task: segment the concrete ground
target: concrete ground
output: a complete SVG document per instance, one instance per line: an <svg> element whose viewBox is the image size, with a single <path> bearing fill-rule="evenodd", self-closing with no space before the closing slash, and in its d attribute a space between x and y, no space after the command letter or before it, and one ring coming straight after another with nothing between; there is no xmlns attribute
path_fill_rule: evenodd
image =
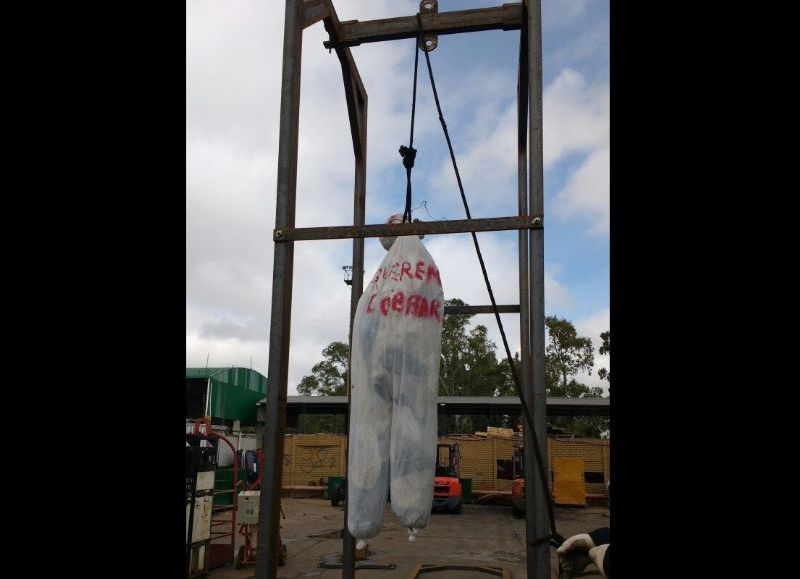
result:
<svg viewBox="0 0 800 579"><path fill-rule="evenodd" d="M387 504L381 533L369 541L370 555L366 562L374 564L395 564L394 570L357 570L357 579L407 579L419 563L439 563L479 565L508 568L514 579L526 578L525 553L525 520L512 518L510 506L465 504L461 515L434 513L427 528L420 530L416 542L407 541L407 533ZM283 498L282 505L286 518L281 521L281 533L288 552L288 564L278 568L278 578L287 579L313 578L330 579L341 577L341 569L322 569L317 566L322 562L341 562L342 543L339 532L343 527L343 506L333 507L330 502L319 498ZM556 528L563 537L610 525L608 508L602 507L556 508ZM207 579L249 579L254 577L254 566L245 566L236 571L231 564L211 571ZM436 579L465 579L493 577L489 574L458 570L419 575ZM555 549L551 549L551 577L558 578L558 560Z"/></svg>

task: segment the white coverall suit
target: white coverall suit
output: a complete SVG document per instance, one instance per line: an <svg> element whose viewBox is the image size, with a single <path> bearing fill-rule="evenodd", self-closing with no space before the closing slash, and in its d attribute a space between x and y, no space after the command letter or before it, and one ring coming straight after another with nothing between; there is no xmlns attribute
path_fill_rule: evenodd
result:
<svg viewBox="0 0 800 579"><path fill-rule="evenodd" d="M355 538L362 540L378 534L389 489L392 508L403 524L412 529L423 528L429 521L432 504L437 446L437 405L443 308L443 293L438 268L416 235L397 238L358 303L353 325L350 427L347 482L348 529Z"/></svg>

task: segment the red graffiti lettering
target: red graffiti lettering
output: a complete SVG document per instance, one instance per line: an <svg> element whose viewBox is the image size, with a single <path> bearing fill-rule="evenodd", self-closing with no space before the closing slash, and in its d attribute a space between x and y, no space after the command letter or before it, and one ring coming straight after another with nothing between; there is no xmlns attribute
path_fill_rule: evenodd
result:
<svg viewBox="0 0 800 579"><path fill-rule="evenodd" d="M423 279L423 275L422 275L424 271L425 263L424 261L418 261L416 264L415 276L416 278L421 280Z"/></svg>
<svg viewBox="0 0 800 579"><path fill-rule="evenodd" d="M408 262L403 262L402 264L400 276L400 280L402 281L403 274L407 275L408 278L411 279L413 278L411 271L411 264Z"/></svg>
<svg viewBox="0 0 800 579"><path fill-rule="evenodd" d="M397 272L395 268L400 266L400 264L398 263L394 263L391 269L390 274L392 280L396 281L400 281L399 274L398 270Z"/></svg>
<svg viewBox="0 0 800 579"><path fill-rule="evenodd" d="M433 265L429 265L427 269L427 277L426 281L430 281L433 277L437 282L438 286L441 287L441 283L439 271Z"/></svg>
<svg viewBox="0 0 800 579"><path fill-rule="evenodd" d="M436 319L441 322L441 317L439 311L440 305L439 301L435 299L431 301L430 308L430 315Z"/></svg>
<svg viewBox="0 0 800 579"><path fill-rule="evenodd" d="M415 294L408 297L406 309L405 314L407 315L418 316L418 312L420 299L421 296Z"/></svg>
<svg viewBox="0 0 800 579"><path fill-rule="evenodd" d="M424 318L429 316L429 307L427 299L423 296L420 296L420 300L419 307L418 317Z"/></svg>
<svg viewBox="0 0 800 579"><path fill-rule="evenodd" d="M404 304L404 295L402 291L398 291L392 296L391 305L392 310L397 311L402 313Z"/></svg>
<svg viewBox="0 0 800 579"><path fill-rule="evenodd" d="M418 318L433 318L440 322L442 321L442 316L441 312L442 304L439 300L433 299L429 302L426 297L416 294L412 294L407 296L401 291L394 291L391 296L387 296L380 299L380 310L382 315L388 316L391 311L395 311L402 315L410 316ZM367 305L366 311L368 314L375 311L374 302L378 295L376 293L371 295Z"/></svg>

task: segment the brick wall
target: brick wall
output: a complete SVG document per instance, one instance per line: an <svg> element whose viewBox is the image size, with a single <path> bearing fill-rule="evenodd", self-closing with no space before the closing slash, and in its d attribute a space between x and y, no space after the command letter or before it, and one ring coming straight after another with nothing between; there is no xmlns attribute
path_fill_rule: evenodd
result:
<svg viewBox="0 0 800 579"><path fill-rule="evenodd" d="M328 476L345 476L346 443L343 435L314 434L316 435L291 435L286 437L284 441L284 456L282 482L282 486L292 486L297 485L304 486L319 485L326 486Z"/></svg>
<svg viewBox="0 0 800 579"><path fill-rule="evenodd" d="M290 486L326 485L327 476L345 476L346 443L344 435L317 434L313 435L289 435L285 437L282 485ZM511 460L513 456L513 441L500 438L467 438L440 436L439 443L459 443L461 460L460 465L462 478L471 478L473 490L511 490L512 480L497 479L496 461L500 459ZM603 483L586 483L586 491L590 494L606 495L606 482L610 476L610 444L609 440L560 438L548 438L548 459L551 464L554 457L574 457L583 459L585 471L602 473Z"/></svg>

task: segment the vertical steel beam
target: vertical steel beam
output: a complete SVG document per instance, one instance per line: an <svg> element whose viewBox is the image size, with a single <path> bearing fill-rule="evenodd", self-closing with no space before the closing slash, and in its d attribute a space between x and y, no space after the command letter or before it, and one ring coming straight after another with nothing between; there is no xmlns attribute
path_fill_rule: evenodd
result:
<svg viewBox="0 0 800 579"><path fill-rule="evenodd" d="M546 397L544 381L545 320L544 303L544 229L537 229L529 232L529 258L531 335L530 333L532 387L527 398L530 407L545 472L544 480L550 480L547 456L546 417ZM529 213L543 217L543 146L542 71L541 0L527 0L527 53L529 82ZM526 518L527 576L532 579L550 579L550 548L548 540L534 545L534 541L549 534L548 492L540 482L542 478L532 454L529 450L526 454ZM534 444L532 436L526 436L525 443L526 449Z"/></svg>
<svg viewBox="0 0 800 579"><path fill-rule="evenodd" d="M520 379L521 395L529 409L533 408L531 348L530 285L529 231L520 229L519 236L520 332L522 368ZM520 35L519 62L519 70L517 92L518 138L518 202L520 215L528 214L528 97L529 92L528 45L527 26L523 26ZM534 439L530 424L524 423L523 471L526 483L526 560L528 577L537 578L536 569L536 555L530 541L535 538L534 523L534 510L531 506L533 488L539 484L534 471L535 464ZM523 412L521 418L524 422L525 416Z"/></svg>
<svg viewBox="0 0 800 579"><path fill-rule="evenodd" d="M360 146L360 154L356 154L355 161L355 173L353 225L365 225L366 169L367 135L367 93L356 90L355 98L357 102ZM349 343L352 357L353 328L354 318L359 300L363 292L364 272L364 238L353 239L353 254L352 261L353 269L351 289L351 301ZM355 541L348 529L347 524L349 509L349 501L345 500L344 521L342 579L355 579ZM352 374L350 364L348 360L346 438L349 454L351 378ZM347 458L345 458L345 473L349 474L347 470ZM351 80L345 78L345 83Z"/></svg>
<svg viewBox="0 0 800 579"><path fill-rule="evenodd" d="M277 575L278 550L280 546L279 524L287 391L293 272L293 242L281 242L274 245L274 255L267 398L265 424L262 445L267 463L262 481L260 504L257 558L255 578L260 579L274 579ZM295 213L302 39L303 25L303 0L286 0L280 118L275 227L294 227Z"/></svg>
<svg viewBox="0 0 800 579"><path fill-rule="evenodd" d="M336 46L336 52L341 65L355 160L353 225L365 225L366 171L367 135L367 95L349 48ZM353 242L350 322L349 327L349 346L352 353L352 338L354 317L359 300L363 292L364 250L364 238L354 238ZM355 579L355 540L348 530L347 523L349 511L349 501L345 500L343 530L342 579ZM324 25L332 41L339 41L339 20L331 0L324 0L326 11ZM349 454L351 378L350 357L348 361L347 385L346 440ZM345 472L347 473L347 454L345 460Z"/></svg>

